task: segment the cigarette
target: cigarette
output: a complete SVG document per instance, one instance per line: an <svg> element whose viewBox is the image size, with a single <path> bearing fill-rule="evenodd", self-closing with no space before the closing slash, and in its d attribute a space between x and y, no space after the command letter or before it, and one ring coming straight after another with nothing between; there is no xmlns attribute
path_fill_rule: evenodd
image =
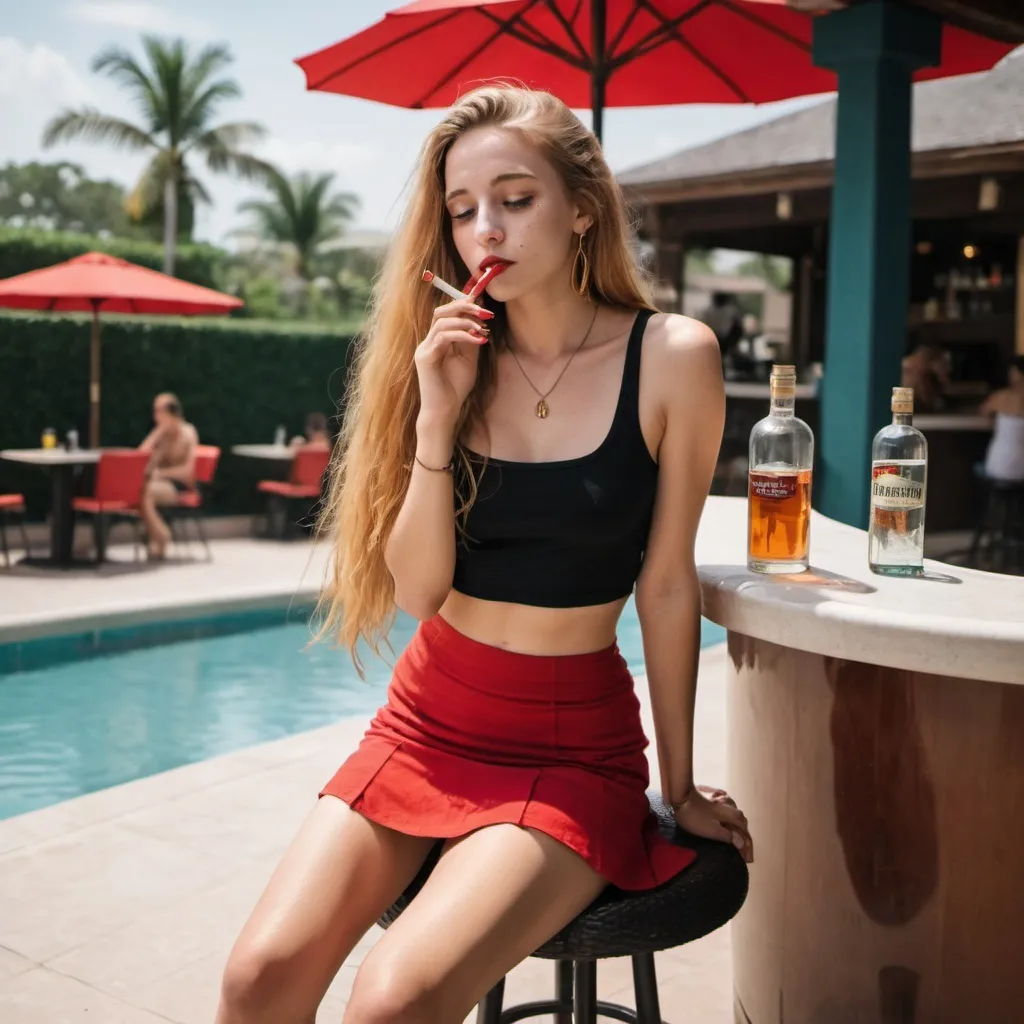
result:
<svg viewBox="0 0 1024 1024"><path fill-rule="evenodd" d="M491 264L483 271L469 292L469 298L474 301L479 293L483 291L488 281L492 277L502 269L500 264Z"/></svg>
<svg viewBox="0 0 1024 1024"><path fill-rule="evenodd" d="M454 299L466 299L468 296L437 276L432 272L428 270L424 270L422 274L422 280L433 285L437 289Z"/></svg>

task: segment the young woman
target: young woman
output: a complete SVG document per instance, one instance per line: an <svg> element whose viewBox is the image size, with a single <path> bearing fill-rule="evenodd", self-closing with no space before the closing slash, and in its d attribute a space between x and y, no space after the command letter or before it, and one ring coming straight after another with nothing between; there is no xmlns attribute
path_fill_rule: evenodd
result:
<svg viewBox="0 0 1024 1024"><path fill-rule="evenodd" d="M656 314L633 257L623 200L594 137L562 103L544 92L486 87L463 98L427 138L408 212L383 270L342 437L329 508L336 546L326 627L346 645L383 639L396 605L422 622L397 664L387 699L358 748L328 783L242 932L227 965L218 1024L308 1024L335 973L366 931L405 888L439 839L444 850L422 892L359 966L345 1023L457 1024L500 978L588 905L609 882L629 890L656 886L688 866L694 854L660 839L647 802L646 742L630 675L615 646L616 623L634 584L655 721L662 791L684 829L753 851L744 816L721 790L698 790L692 776L693 717L701 606L694 556L695 534L719 449L724 407L718 344L711 331L686 317ZM466 287L495 262L501 269L478 298L444 302L420 277L425 268Z"/></svg>

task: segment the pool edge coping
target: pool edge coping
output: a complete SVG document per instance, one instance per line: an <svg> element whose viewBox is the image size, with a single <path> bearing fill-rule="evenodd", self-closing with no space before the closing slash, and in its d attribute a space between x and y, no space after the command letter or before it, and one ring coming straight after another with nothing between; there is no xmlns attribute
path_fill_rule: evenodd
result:
<svg viewBox="0 0 1024 1024"><path fill-rule="evenodd" d="M320 587L285 588L277 588L195 599L189 598L149 602L144 605L115 605L81 614L29 615L0 621L0 646L27 641L101 630L176 621L235 612L258 611L293 604L308 604L317 600Z"/></svg>

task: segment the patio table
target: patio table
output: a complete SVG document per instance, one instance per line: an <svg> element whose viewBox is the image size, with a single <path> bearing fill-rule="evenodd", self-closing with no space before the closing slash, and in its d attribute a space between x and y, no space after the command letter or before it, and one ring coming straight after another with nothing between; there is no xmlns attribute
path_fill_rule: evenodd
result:
<svg viewBox="0 0 1024 1024"><path fill-rule="evenodd" d="M232 446L231 450L232 454L244 457L280 462L290 462L294 459L295 449L287 445L267 444L260 444L240 444Z"/></svg>
<svg viewBox="0 0 1024 1024"><path fill-rule="evenodd" d="M50 523L51 539L49 555L41 558L26 558L22 561L39 567L64 569L74 566L73 549L74 515L72 506L74 468L96 464L99 460L101 452L95 449L85 449L70 451L61 448L39 449L9 449L0 451L0 459L39 467L49 472L51 480L51 510Z"/></svg>
<svg viewBox="0 0 1024 1024"><path fill-rule="evenodd" d="M285 467L289 467L294 459L296 449L288 444L258 443L233 445L231 449L232 455L259 460L275 464L275 469L267 472L274 478L286 479L287 474ZM268 512L266 527L261 530L256 519L252 522L254 536L279 537L283 535L284 525L276 532L271 523L272 515Z"/></svg>

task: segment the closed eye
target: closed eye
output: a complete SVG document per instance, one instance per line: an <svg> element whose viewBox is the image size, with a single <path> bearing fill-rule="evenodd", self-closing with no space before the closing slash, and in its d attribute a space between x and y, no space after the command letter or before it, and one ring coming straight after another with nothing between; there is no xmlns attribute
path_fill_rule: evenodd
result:
<svg viewBox="0 0 1024 1024"><path fill-rule="evenodd" d="M534 196L527 196L522 198L513 200L507 200L502 204L507 208L517 210L528 208L533 202ZM475 209L470 208L455 214L451 215L453 220L464 220L472 217L475 213Z"/></svg>

